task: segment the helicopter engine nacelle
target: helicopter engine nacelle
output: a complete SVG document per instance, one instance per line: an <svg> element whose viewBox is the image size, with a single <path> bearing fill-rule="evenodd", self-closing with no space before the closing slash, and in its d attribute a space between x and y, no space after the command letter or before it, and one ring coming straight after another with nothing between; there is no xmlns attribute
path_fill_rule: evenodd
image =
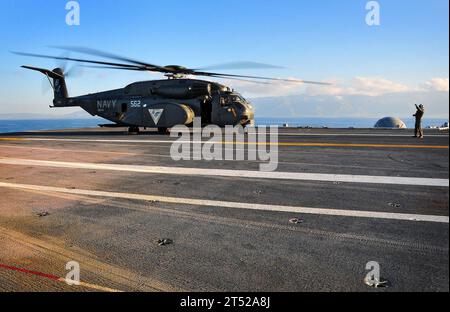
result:
<svg viewBox="0 0 450 312"><path fill-rule="evenodd" d="M188 83L190 84L185 84L165 86L160 86L152 89L152 94L168 98L177 99L192 99L206 95L211 96L211 84L207 83Z"/></svg>
<svg viewBox="0 0 450 312"><path fill-rule="evenodd" d="M143 126L149 127L168 128L172 127L176 125L187 125L192 123L194 119L195 115L194 111L188 106L183 104L175 103L160 103L149 106L143 110L143 119L144 123Z"/></svg>

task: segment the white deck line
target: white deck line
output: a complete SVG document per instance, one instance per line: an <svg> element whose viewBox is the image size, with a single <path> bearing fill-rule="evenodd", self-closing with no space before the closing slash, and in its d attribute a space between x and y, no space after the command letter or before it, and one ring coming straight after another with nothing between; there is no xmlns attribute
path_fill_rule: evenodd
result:
<svg viewBox="0 0 450 312"><path fill-rule="evenodd" d="M76 162L50 161L29 159L11 158L0 158L0 164L28 166L37 166L61 168L84 169L88 169L145 173L203 176L214 176L238 178L274 179L277 180L297 180L316 181L333 182L356 183L383 184L406 185L441 187L449 187L449 180L447 179L404 177L359 175L337 174L309 173L295 172L280 172L276 171L272 172L241 170L209 169L205 168L192 168L180 167L158 166L132 165L98 163Z"/></svg>
<svg viewBox="0 0 450 312"><path fill-rule="evenodd" d="M409 221L434 222L437 223L449 223L449 217L445 216L409 214L369 211L363 211L306 207L260 204L209 200L159 196L152 195L125 193L100 191L79 189L68 189L64 188L47 186L10 183L0 182L0 187L26 190L43 191L53 193L66 193L90 196L113 198L138 200L149 201L157 201L166 203L215 207L222 207L236 209L244 209L264 211L289 212L295 213L321 215L351 217L385 219Z"/></svg>

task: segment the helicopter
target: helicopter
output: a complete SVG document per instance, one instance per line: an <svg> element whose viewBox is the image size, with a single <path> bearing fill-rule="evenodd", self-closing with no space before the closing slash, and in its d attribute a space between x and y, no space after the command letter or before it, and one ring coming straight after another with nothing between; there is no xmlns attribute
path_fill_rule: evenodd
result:
<svg viewBox="0 0 450 312"><path fill-rule="evenodd" d="M114 123L101 125L107 127L128 127L129 133L139 133L140 127L147 128L157 128L159 133L167 133L169 128L179 125L191 126L195 117L201 117L202 126L213 124L223 127L229 125L233 126L240 125L245 127L254 124L254 110L251 104L242 95L231 88L216 82L191 78L187 76L198 76L239 80L266 84L275 81L310 84L326 85L329 83L291 79L286 79L212 72L220 67L229 69L254 68L281 68L273 65L253 62L238 62L193 69L177 65L160 66L105 52L88 48L76 47L55 47L59 49L108 59L112 61L93 60L89 59L18 52L11 52L23 56L55 59L60 61L82 63L80 66L93 68L156 72L163 73L166 79L135 82L128 85L123 88L73 97L69 97L64 70L59 67L52 70L23 65L23 68L40 72L46 76L54 92L53 107L80 107L93 116L99 116Z"/></svg>

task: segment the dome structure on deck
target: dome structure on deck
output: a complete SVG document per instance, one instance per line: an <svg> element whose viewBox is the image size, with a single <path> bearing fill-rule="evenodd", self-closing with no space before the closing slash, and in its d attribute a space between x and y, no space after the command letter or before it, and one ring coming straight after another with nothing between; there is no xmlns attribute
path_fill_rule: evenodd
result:
<svg viewBox="0 0 450 312"><path fill-rule="evenodd" d="M403 129L407 128L405 123L400 119L395 117L385 117L379 120L378 120L374 127L377 128L392 128Z"/></svg>

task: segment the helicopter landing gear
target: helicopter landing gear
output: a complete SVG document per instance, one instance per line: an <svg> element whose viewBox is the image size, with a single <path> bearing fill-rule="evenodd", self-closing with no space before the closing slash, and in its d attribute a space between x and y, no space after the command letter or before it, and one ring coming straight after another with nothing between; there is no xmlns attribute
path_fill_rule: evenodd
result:
<svg viewBox="0 0 450 312"><path fill-rule="evenodd" d="M135 126L130 126L128 129L128 133L131 134L138 134L140 132L139 127Z"/></svg>
<svg viewBox="0 0 450 312"><path fill-rule="evenodd" d="M167 134L169 133L168 128L164 127L159 127L158 130L158 134Z"/></svg>

